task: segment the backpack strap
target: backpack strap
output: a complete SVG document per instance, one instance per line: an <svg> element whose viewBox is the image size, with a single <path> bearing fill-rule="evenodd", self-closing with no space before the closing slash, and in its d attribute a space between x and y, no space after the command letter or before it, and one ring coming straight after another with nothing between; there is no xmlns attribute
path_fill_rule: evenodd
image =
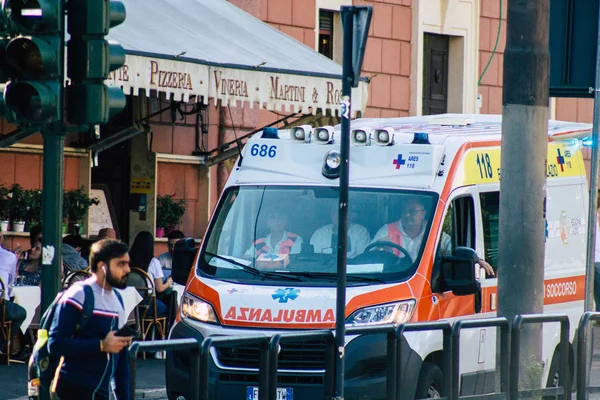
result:
<svg viewBox="0 0 600 400"><path fill-rule="evenodd" d="M94 294L91 285L83 284L84 292L84 301L81 318L77 328L78 331L83 328L90 318L92 316L95 304Z"/></svg>
<svg viewBox="0 0 600 400"><path fill-rule="evenodd" d="M125 306L124 308L124 302L122 297L120 293L119 292L119 291L113 289L113 291L117 297L120 303L124 310Z"/></svg>

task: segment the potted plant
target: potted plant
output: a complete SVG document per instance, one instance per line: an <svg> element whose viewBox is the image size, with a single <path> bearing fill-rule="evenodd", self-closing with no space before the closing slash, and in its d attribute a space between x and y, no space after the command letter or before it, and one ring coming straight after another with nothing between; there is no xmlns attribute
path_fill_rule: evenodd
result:
<svg viewBox="0 0 600 400"><path fill-rule="evenodd" d="M16 232L23 232L25 225L25 221L27 214L26 192L19 184L15 183L11 187L9 191L8 196L10 199L10 216L12 224L12 230Z"/></svg>
<svg viewBox="0 0 600 400"><path fill-rule="evenodd" d="M88 210L93 205L98 205L100 201L96 198L91 198L84 192L84 188L80 187L79 189L72 190L65 193L63 207L63 220L67 219L73 234L80 234L80 225Z"/></svg>
<svg viewBox="0 0 600 400"><path fill-rule="evenodd" d="M8 230L9 223L10 219L10 199L8 195L10 191L6 186L0 185L0 231L5 232Z"/></svg>
<svg viewBox="0 0 600 400"><path fill-rule="evenodd" d="M41 222L42 204L42 194L41 190L37 189L27 190L24 197L27 210L26 222L29 227L37 225Z"/></svg>
<svg viewBox="0 0 600 400"><path fill-rule="evenodd" d="M185 213L187 206L185 199L175 199L174 195L159 195L157 198L157 210L156 237L163 237L165 230L169 231L177 227L180 223L181 219Z"/></svg>

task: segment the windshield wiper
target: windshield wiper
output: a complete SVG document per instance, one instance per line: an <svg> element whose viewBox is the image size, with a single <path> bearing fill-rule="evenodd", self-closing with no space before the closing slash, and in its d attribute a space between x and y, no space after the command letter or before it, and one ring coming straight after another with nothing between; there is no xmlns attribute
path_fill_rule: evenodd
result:
<svg viewBox="0 0 600 400"><path fill-rule="evenodd" d="M247 272L256 276L265 277L271 277L284 278L282 279L301 281L301 279L295 276L291 276L287 273L273 272L268 272L262 271L256 268L239 262L235 260L206 251L205 252L206 255L231 263L231 264L241 268L243 271Z"/></svg>
<svg viewBox="0 0 600 400"><path fill-rule="evenodd" d="M336 278L338 273L326 272L295 272L297 271L291 272L280 272L283 274L287 274L297 276L301 276L311 278ZM385 283L378 278L373 277L361 276L350 274L346 275L347 280L363 281L368 282L376 282Z"/></svg>

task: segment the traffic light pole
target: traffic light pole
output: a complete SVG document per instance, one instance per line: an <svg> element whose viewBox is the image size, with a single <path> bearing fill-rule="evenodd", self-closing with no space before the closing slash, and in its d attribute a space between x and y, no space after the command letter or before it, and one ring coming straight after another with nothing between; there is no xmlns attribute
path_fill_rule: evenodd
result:
<svg viewBox="0 0 600 400"><path fill-rule="evenodd" d="M56 56L59 61L57 66L60 85L56 95L56 99L59 109L56 122L46 125L42 128L43 146L42 241L43 245L41 279L42 283L41 290L41 314L47 309L61 289L62 263L62 234L64 183L64 143L66 134L63 126L64 104L64 82L65 70L64 66L65 50L64 32L65 22L64 3L60 2L57 21L57 28L60 33ZM40 399L45 400L48 394L41 390Z"/></svg>
<svg viewBox="0 0 600 400"><path fill-rule="evenodd" d="M335 387L335 400L344 400L345 337L346 285L347 243L348 235L348 204L350 133L350 128L352 76L353 16L351 12L343 12L343 51L342 88L342 101L346 108L342 110L341 127L341 153L339 201L337 261L336 323L335 336L336 342Z"/></svg>
<svg viewBox="0 0 600 400"><path fill-rule="evenodd" d="M43 184L42 229L44 252L44 258L42 263L41 278L42 282L41 313L46 310L60 290L61 283L62 261L61 253L62 247L62 215L64 194L63 189L64 140L66 135L62 129L61 124L54 124L48 129L43 131Z"/></svg>

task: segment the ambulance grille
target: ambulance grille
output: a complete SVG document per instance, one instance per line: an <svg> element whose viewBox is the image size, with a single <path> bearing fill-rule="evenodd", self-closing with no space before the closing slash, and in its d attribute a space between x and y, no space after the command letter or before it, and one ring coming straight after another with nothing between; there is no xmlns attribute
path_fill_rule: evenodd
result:
<svg viewBox="0 0 600 400"><path fill-rule="evenodd" d="M285 343L281 344L281 349L279 356L278 369L293 370L325 370L325 360L326 346L324 341L303 341L305 342ZM219 363L224 367L235 368L259 368L260 354L258 346L241 346L239 347L218 347L216 352Z"/></svg>

